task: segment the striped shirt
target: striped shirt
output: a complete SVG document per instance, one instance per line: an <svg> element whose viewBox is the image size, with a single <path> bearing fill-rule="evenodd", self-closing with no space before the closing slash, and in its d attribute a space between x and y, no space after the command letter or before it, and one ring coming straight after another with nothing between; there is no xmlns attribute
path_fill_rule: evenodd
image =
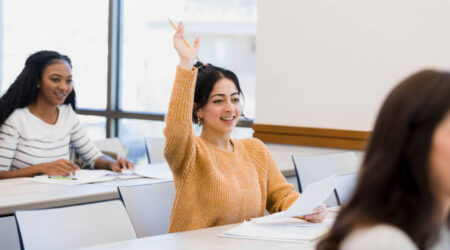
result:
<svg viewBox="0 0 450 250"><path fill-rule="evenodd" d="M73 148L81 157L85 162L92 166L96 159L102 155L94 143L90 140L72 107L68 105L62 105L58 107L59 111L57 122L53 125L45 122L31 113L28 108L16 109L0 127L0 170L20 169L39 164L62 159L70 160L71 152Z"/></svg>

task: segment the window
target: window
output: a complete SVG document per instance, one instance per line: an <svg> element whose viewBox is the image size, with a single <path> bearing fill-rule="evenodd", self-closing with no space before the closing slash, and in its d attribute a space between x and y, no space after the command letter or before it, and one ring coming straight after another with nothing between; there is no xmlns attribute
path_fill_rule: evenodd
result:
<svg viewBox="0 0 450 250"><path fill-rule="evenodd" d="M232 1L228 0L216 1L193 0L163 1L156 4L146 0L124 0L123 41L122 87L121 106L123 110L146 112L166 113L178 58L172 44L173 29L168 22L168 18L181 20L185 23L188 42L192 43L196 36L201 36L201 48L198 56L204 63L209 62L233 70L239 77L246 98L245 109L247 117L254 118L254 71L256 20L256 1Z"/></svg>
<svg viewBox="0 0 450 250"><path fill-rule="evenodd" d="M145 0L99 0L95 1L83 0L47 0L35 1L13 0L0 0L0 62L0 76L2 93L6 90L21 70L27 57L38 50L55 50L72 58L74 86L77 93L77 102L79 117L92 140L99 140L108 137L119 137L128 151L129 157L137 163L146 163L144 136L162 136L164 115L167 111L169 99L178 58L172 44L172 36L174 31L166 18L170 18L175 22L181 20L185 23L188 41L192 42L196 36L201 36L201 50L199 56L203 62L208 62L234 71L238 76L245 96L244 113L250 119L254 117L254 85L256 18L256 0L175 0L154 2ZM248 137L252 135L251 121L242 123L243 127L237 128L231 137ZM196 128L197 134L202 130Z"/></svg>
<svg viewBox="0 0 450 250"><path fill-rule="evenodd" d="M77 103L79 108L106 109L107 66L108 50L108 1L70 0L44 0L34 1L12 0L3 0L3 8L2 17L3 21L2 52L2 93L6 90L15 79L23 68L26 58L31 54L40 50L54 50L67 55L71 58L73 66L73 73L74 87L77 93Z"/></svg>

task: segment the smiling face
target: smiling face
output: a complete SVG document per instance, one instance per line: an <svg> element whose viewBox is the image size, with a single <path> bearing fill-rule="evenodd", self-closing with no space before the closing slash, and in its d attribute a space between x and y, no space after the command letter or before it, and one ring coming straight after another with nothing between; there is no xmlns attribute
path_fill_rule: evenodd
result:
<svg viewBox="0 0 450 250"><path fill-rule="evenodd" d="M48 105L53 105L55 106L63 104L65 100L72 90L72 74L71 69L68 63L62 60L57 60L47 66L43 71L41 80L38 85L38 89L37 100L45 103Z"/></svg>
<svg viewBox="0 0 450 250"><path fill-rule="evenodd" d="M212 131L220 136L226 134L230 134L236 125L241 114L240 94L233 81L226 78L222 78L216 82L208 98L208 103L197 111L197 116L203 121L204 130Z"/></svg>

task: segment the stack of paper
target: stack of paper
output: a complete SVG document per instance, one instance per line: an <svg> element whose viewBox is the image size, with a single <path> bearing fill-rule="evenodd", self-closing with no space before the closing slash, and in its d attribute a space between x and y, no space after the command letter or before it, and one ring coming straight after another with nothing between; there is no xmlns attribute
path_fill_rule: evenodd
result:
<svg viewBox="0 0 450 250"><path fill-rule="evenodd" d="M318 238L325 234L331 226L332 222L331 220L325 221L321 223L310 223L299 219L295 219L299 221L290 221L271 223L259 223L253 220L244 222L239 226L227 231L219 236L223 237L242 238L263 240L284 241L305 243Z"/></svg>
<svg viewBox="0 0 450 250"><path fill-rule="evenodd" d="M144 177L148 178L167 179L173 179L173 176L167 163L160 163L158 164L151 164L151 166L146 165L144 166L136 166L135 171L126 170L121 173L117 173L112 171L106 170L87 170L81 169L76 171L75 175L67 177L62 177L42 175L25 179L31 181L51 184L70 185L75 185L109 181L121 179L143 178Z"/></svg>
<svg viewBox="0 0 450 250"><path fill-rule="evenodd" d="M306 215L314 213L314 209L324 202L333 191L336 184L336 177L332 176L307 186L305 190L300 196L294 204L285 211L247 221L236 227L227 231L219 236L226 237L245 238L271 240L301 242L307 242L315 239L325 234L333 222L332 218L319 223L312 223L299 219L293 217Z"/></svg>

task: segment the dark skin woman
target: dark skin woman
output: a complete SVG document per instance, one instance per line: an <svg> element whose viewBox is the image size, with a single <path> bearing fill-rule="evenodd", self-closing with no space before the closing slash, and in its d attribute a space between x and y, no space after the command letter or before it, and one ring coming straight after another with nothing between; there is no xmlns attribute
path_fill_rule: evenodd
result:
<svg viewBox="0 0 450 250"><path fill-rule="evenodd" d="M19 129L7 123L8 119L17 110L25 110L30 113L33 119L38 118L43 125L49 127L49 130L53 129L52 126L59 126L58 124L65 121L58 121L62 107L75 116L72 110L76 110L76 97L72 81L72 67L70 59L66 56L53 51L40 51L31 55L27 60L24 68L17 78L0 100L0 121L2 137L0 148L0 157L3 157L2 161L7 160L6 154L14 161L17 157L18 152L22 154L31 155L32 153L28 152L25 144L29 142L39 142L39 140L25 140L26 136L15 131ZM54 159L36 164L28 162L28 166L16 167L12 166L1 166L9 170L0 171L0 178L29 177L42 174L50 175L67 176L74 173L79 168L65 156L58 159ZM134 169L134 164L125 158L121 158L116 161L111 158L100 154L93 164L95 168L112 170L118 172L124 169ZM68 152L72 139L67 138L67 145L62 145L61 147L66 146ZM6 144L10 141L14 141L13 146ZM81 127L82 131L77 133L85 133ZM34 145L37 149L39 146ZM91 143L87 137L88 142Z"/></svg>

